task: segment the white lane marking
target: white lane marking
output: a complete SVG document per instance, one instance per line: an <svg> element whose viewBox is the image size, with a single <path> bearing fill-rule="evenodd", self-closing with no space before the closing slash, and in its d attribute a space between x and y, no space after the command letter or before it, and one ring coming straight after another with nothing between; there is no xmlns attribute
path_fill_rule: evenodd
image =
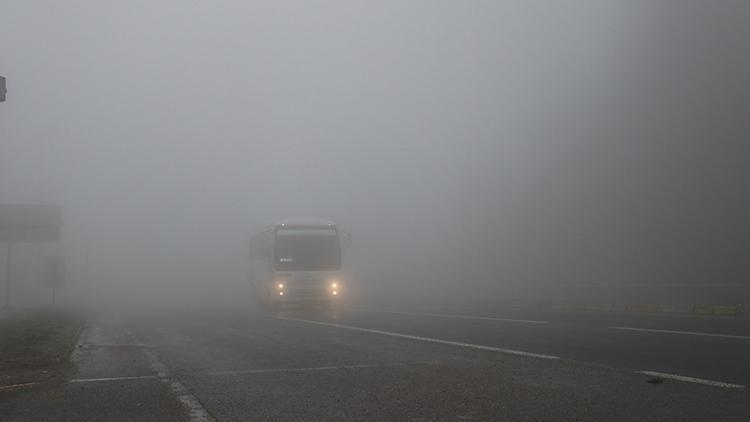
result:
<svg viewBox="0 0 750 422"><path fill-rule="evenodd" d="M332 370L354 369L367 368L371 368L394 367L412 365L416 365L418 364L407 364L400 363L396 364L371 364L349 365L329 366L311 367L289 368L250 369L248 370L218 371L205 373L208 375L216 376L227 375L262 374L268 373L291 372L325 371ZM424 365L427 363L421 363L419 365Z"/></svg>
<svg viewBox="0 0 750 422"><path fill-rule="evenodd" d="M610 329L625 330L629 331L650 332L658 333L675 334L688 335L699 336L716 337L737 339L750 340L750 336L734 335L712 333L698 332L683 331L673 330L657 329L639 328L633 327L611 326Z"/></svg>
<svg viewBox="0 0 750 422"><path fill-rule="evenodd" d="M465 319L485 320L507 322L529 323L536 324L548 324L550 321L540 320L517 319L507 318L502 318L481 316L435 313L417 312L395 311L387 311L364 309L353 309L353 311L358 312L383 313L390 314L397 314L421 316L440 317L446 318Z"/></svg>
<svg viewBox="0 0 750 422"><path fill-rule="evenodd" d="M28 383L24 383L9 385L0 386L0 391L7 390L12 390L31 387L32 386L40 384L39 382L30 382Z"/></svg>
<svg viewBox="0 0 750 422"><path fill-rule="evenodd" d="M330 327L352 330L414 340L455 346L502 353L542 359L560 359L558 356L548 355L495 347L490 346L466 343L426 337L365 328L347 325L308 320L255 313L254 315L285 320L294 321Z"/></svg>
<svg viewBox="0 0 750 422"><path fill-rule="evenodd" d="M146 347L142 345L131 344L111 343L82 343L76 347L85 348L121 348L119 347L127 348L131 348Z"/></svg>
<svg viewBox="0 0 750 422"><path fill-rule="evenodd" d="M680 381L695 383L700 384L717 387L728 388L744 388L744 385L728 383L724 382L691 377L665 373L652 371L635 371L637 373L645 375L658 377Z"/></svg>
<svg viewBox="0 0 750 422"><path fill-rule="evenodd" d="M120 381L134 380L155 379L159 378L155 375L146 375L144 376L136 376L118 377L96 378L92 378L74 379L69 381L69 383L80 383L97 382Z"/></svg>
<svg viewBox="0 0 750 422"><path fill-rule="evenodd" d="M155 354L141 343L127 328L123 327L124 331L133 341L137 345L148 361L151 369L157 374L157 378L169 387L172 392L187 411L189 420L194 421L214 421L214 419L200 403L196 397L175 377L171 374L167 367L158 358Z"/></svg>

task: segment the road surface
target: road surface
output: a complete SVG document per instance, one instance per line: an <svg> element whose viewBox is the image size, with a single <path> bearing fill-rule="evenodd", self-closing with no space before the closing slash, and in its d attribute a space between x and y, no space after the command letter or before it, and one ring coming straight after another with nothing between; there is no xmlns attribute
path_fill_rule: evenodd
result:
<svg viewBox="0 0 750 422"><path fill-rule="evenodd" d="M61 383L0 390L0 420L78 420L82 419L161 420L682 420L750 420L750 338L750 319L651 314L638 314L508 309L499 310L425 309L407 312L353 308L337 310L288 309L273 313L251 309L159 311L132 315L92 316L73 356L77 370Z"/></svg>

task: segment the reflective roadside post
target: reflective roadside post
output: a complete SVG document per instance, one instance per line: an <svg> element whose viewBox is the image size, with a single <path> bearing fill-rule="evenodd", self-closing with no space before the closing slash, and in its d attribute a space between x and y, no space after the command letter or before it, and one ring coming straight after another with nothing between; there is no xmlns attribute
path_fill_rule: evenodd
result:
<svg viewBox="0 0 750 422"><path fill-rule="evenodd" d="M51 290L52 305L55 305L55 293L58 288L64 287L65 283L65 260L63 256L47 256L44 261L45 269L45 287Z"/></svg>
<svg viewBox="0 0 750 422"><path fill-rule="evenodd" d="M11 281L12 247L12 243L10 240L12 236L10 228L6 228L6 234L8 239L7 244L7 253L5 267L5 282L4 301L3 308L9 308L10 304L10 287Z"/></svg>

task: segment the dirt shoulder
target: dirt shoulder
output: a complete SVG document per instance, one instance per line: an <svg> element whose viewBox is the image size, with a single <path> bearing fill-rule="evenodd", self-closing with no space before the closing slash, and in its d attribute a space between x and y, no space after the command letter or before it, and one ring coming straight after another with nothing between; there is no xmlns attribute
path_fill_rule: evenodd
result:
<svg viewBox="0 0 750 422"><path fill-rule="evenodd" d="M85 321L83 314L78 311L48 308L4 311L0 315L0 386L28 382L46 381L61 377L70 368L69 357Z"/></svg>

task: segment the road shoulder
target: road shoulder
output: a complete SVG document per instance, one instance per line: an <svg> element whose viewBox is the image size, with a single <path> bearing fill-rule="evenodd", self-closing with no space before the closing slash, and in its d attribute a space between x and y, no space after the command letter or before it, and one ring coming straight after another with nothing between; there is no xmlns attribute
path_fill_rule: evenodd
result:
<svg viewBox="0 0 750 422"><path fill-rule="evenodd" d="M0 413L4 420L138 420L181 421L188 420L185 410L167 387L152 370L140 348L115 321L108 319L88 319L67 362L66 368L54 382L39 380L27 385L0 390Z"/></svg>

